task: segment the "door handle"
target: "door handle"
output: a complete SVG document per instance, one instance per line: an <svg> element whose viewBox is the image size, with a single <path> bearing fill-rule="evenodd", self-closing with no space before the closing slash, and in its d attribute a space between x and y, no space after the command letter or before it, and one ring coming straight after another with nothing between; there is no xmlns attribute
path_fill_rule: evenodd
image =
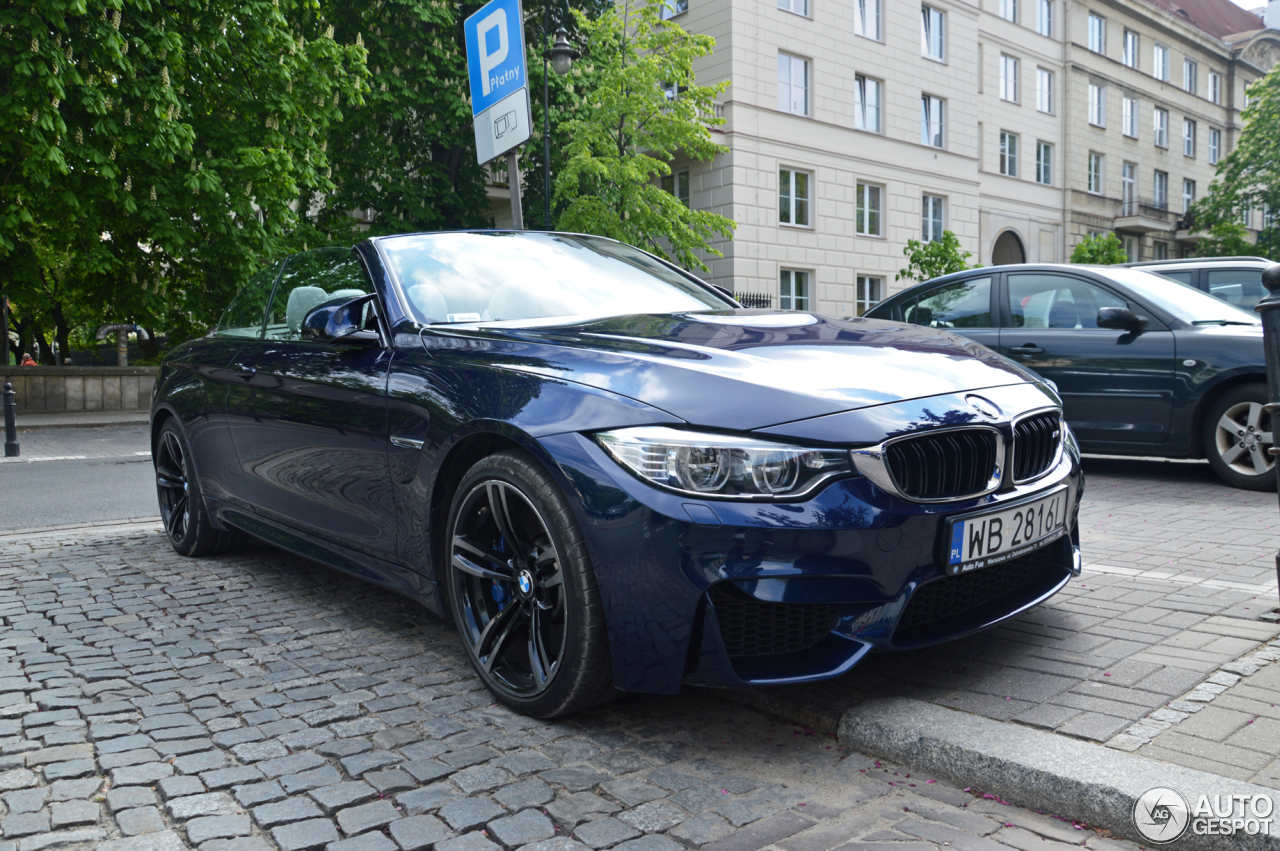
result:
<svg viewBox="0 0 1280 851"><path fill-rule="evenodd" d="M233 374L238 377L244 380L251 380L256 374L256 369L242 365L233 366Z"/></svg>
<svg viewBox="0 0 1280 851"><path fill-rule="evenodd" d="M1011 353L1023 355L1039 354L1044 353L1044 349L1031 343L1009 348Z"/></svg>

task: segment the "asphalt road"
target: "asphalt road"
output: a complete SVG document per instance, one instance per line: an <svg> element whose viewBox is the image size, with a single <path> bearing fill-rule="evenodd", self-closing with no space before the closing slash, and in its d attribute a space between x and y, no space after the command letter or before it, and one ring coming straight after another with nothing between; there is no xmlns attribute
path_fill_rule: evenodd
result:
<svg viewBox="0 0 1280 851"><path fill-rule="evenodd" d="M0 531L53 528L66 525L159 518L146 424L113 427L36 429L19 431L20 457L0 460L0 495L4 496L0 513Z"/></svg>

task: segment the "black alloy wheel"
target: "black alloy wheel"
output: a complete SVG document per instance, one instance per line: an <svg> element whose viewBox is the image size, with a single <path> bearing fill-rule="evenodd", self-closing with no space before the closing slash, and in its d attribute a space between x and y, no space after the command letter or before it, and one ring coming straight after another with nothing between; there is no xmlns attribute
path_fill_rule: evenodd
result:
<svg viewBox="0 0 1280 851"><path fill-rule="evenodd" d="M491 691L504 702L535 717L553 717L589 708L612 694L612 679L598 589L578 530L562 494L546 473L526 456L514 452L485 457L468 473L455 495L448 530L448 599L471 661Z"/></svg>
<svg viewBox="0 0 1280 851"><path fill-rule="evenodd" d="M213 528L209 520L190 461L189 448L176 423L170 419L164 424L157 438L153 453L158 499L165 532L175 551L184 556L201 556L214 554L225 550L238 540L234 533Z"/></svg>

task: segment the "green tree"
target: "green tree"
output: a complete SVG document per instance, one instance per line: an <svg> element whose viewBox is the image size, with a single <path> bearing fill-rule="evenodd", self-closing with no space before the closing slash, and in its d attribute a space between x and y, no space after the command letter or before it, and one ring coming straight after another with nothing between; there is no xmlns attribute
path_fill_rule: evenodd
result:
<svg viewBox="0 0 1280 851"><path fill-rule="evenodd" d="M1220 221L1208 228L1208 233L1202 235L1196 247L1195 257L1213 257L1251 255L1255 253L1256 247L1246 239L1248 232L1246 228L1237 221L1226 220Z"/></svg>
<svg viewBox="0 0 1280 851"><path fill-rule="evenodd" d="M587 115L563 122L563 131L569 139L566 164L555 180L555 199L563 208L557 227L611 237L674 260L687 268L706 268L697 252L720 255L709 243L716 235L731 236L734 222L714 213L689 209L658 185L660 178L671 174L670 162L678 153L695 160L708 160L728 150L711 139L710 128L724 121L714 115L714 99L728 87L728 80L704 87L695 83L693 60L711 53L715 42L710 36L689 34L673 22L660 19L661 0L623 0L593 20L578 10L573 11L585 46L581 82Z"/></svg>
<svg viewBox="0 0 1280 851"><path fill-rule="evenodd" d="M908 279L923 282L933 278L973 268L978 268L980 264L969 265L970 252L962 250L958 238L949 230L944 230L941 238L927 242L910 239L902 252L908 259L908 267L898 272L894 280Z"/></svg>
<svg viewBox="0 0 1280 851"><path fill-rule="evenodd" d="M0 136L0 253L10 255L42 229L62 231L78 252L68 286L95 307L98 321L132 321L186 335L205 327L247 271L292 247L302 199L332 188L326 154L329 128L342 117L342 101L359 103L365 49L357 44L339 44L312 0L174 0L162 6L145 0L34 0L33 5L0 10L0 115L13 131ZM17 285L11 296L17 304L40 296Z"/></svg>
<svg viewBox="0 0 1280 851"><path fill-rule="evenodd" d="M1105 234L1097 234L1087 237L1075 247L1070 258L1069 262L1075 264L1113 265L1128 262L1129 258L1120 239L1112 231Z"/></svg>
<svg viewBox="0 0 1280 851"><path fill-rule="evenodd" d="M1214 231L1220 226L1240 222L1246 211L1263 211L1263 226L1256 245L1244 243L1243 254L1259 254L1280 261L1280 202L1280 65L1276 65L1262 78L1249 87L1249 105L1242 113L1243 128L1237 146L1219 162L1215 178L1206 194L1192 206L1191 219L1197 231L1210 234L1211 243L1203 250L1210 250L1219 245L1232 245L1234 251L1242 246L1226 231ZM1206 245L1202 239L1197 251L1200 257L1200 249Z"/></svg>
<svg viewBox="0 0 1280 851"><path fill-rule="evenodd" d="M355 209L373 211L370 234L486 226L488 208L485 171L476 161L462 20L482 6L482 2L442 3L432 0L389 0L372 4L355 0L325 0L326 17L334 23L339 41L364 40L371 79L363 104L346 109L342 123L331 130L329 156L336 188L326 197L317 223L331 239L350 242L355 224L348 213Z"/></svg>

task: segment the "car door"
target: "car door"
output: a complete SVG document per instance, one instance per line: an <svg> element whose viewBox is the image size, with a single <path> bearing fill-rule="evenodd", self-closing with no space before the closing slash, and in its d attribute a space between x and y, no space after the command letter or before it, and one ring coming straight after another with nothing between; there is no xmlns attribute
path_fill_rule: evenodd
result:
<svg viewBox="0 0 1280 851"><path fill-rule="evenodd" d="M1097 327L1097 311L1103 307L1127 307L1142 315L1143 309L1100 283L1075 276L1047 272L1007 273L999 351L1056 384L1063 399L1065 417L1081 441L1097 443L1161 443L1169 438L1174 384L1175 344L1172 332L1152 316L1145 329L1135 332Z"/></svg>
<svg viewBox="0 0 1280 851"><path fill-rule="evenodd" d="M276 287L261 339L246 341L231 368L236 375L227 402L230 431L239 462L244 500L263 514L309 534L385 558L395 557L394 509L389 479L386 381L391 352L378 341L322 342L301 337L301 322L309 310L324 303L351 299L374 289L359 259L350 249L327 248L290 257Z"/></svg>
<svg viewBox="0 0 1280 851"><path fill-rule="evenodd" d="M999 328L993 314L994 280L991 275L981 275L957 281L953 281L928 290L897 305L901 319L909 323L951 331L993 348L999 345Z"/></svg>

